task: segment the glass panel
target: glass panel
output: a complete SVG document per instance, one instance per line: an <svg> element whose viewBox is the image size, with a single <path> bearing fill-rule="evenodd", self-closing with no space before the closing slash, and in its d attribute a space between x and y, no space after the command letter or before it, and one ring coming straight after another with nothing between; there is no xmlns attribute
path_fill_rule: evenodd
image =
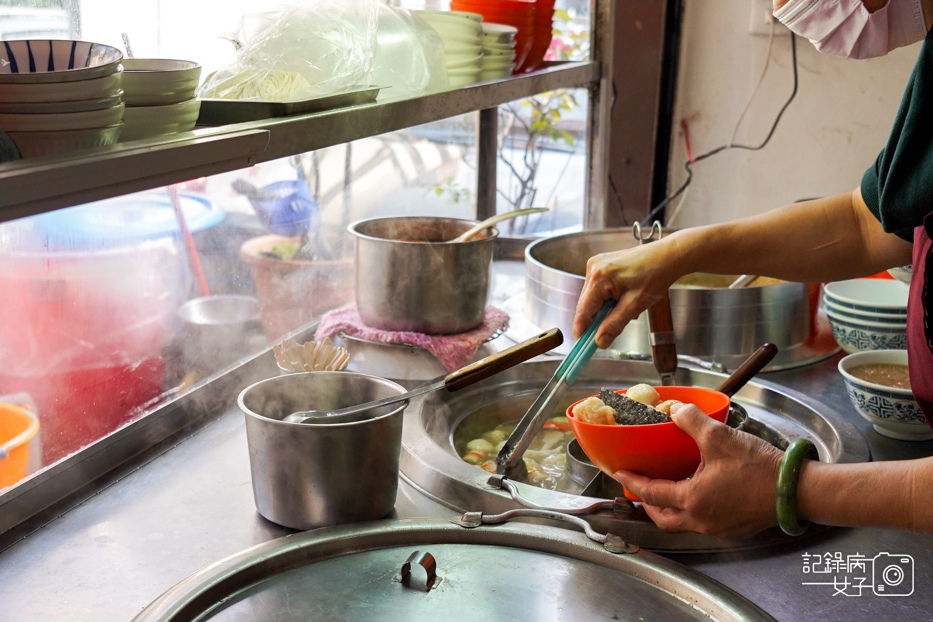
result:
<svg viewBox="0 0 933 622"><path fill-rule="evenodd" d="M329 310L354 302L353 243L346 226L357 220L382 216L433 215L472 219L476 212L476 117L475 113L268 163L243 170L0 224L0 289L7 302L0 309L0 403L22 405L38 416L38 434L18 430L0 405L0 489L63 458L144 415L165 402L318 319ZM581 228L585 174L586 91L554 92L500 107L497 211L533 205L551 207L551 212L501 225L505 236L536 236ZM172 0L138 2L127 21L111 12L114 3L101 0L0 2L0 37L77 37L117 44L126 28L139 54L191 58L220 65L215 50L230 44L204 35L203 26L219 31L234 28L240 11L256 10L255 3L208 1L186 4ZM586 5L581 12L568 11L557 31L576 33L569 43L552 46L552 57L582 57L586 52ZM14 8L37 16L31 31L10 28ZM27 459L7 473L13 437ZM182 22L174 21L188 4L195 12Z"/></svg>

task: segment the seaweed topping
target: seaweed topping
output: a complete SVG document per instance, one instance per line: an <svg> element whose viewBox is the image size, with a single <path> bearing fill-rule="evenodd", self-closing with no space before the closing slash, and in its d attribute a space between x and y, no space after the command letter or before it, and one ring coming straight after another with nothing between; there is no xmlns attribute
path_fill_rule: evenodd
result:
<svg viewBox="0 0 933 622"><path fill-rule="evenodd" d="M651 407L636 401L622 394L603 388L598 395L599 399L615 410L614 418L618 425L643 425L669 422L673 420L667 415L658 411Z"/></svg>

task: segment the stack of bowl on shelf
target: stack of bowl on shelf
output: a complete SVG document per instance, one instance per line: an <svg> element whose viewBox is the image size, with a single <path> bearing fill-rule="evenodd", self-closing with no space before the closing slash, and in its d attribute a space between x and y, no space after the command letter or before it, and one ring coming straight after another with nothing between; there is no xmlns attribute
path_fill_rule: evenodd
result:
<svg viewBox="0 0 933 622"><path fill-rule="evenodd" d="M504 78L510 76L515 68L515 37L518 31L515 27L506 25L481 22L483 53L480 76L481 81Z"/></svg>
<svg viewBox="0 0 933 622"><path fill-rule="evenodd" d="M195 126L200 111L200 100L194 98L202 67L197 63L190 61L163 59L145 59L135 58L124 60L123 97L126 107L123 114L125 125L120 141L127 141L189 131Z"/></svg>
<svg viewBox="0 0 933 622"><path fill-rule="evenodd" d="M451 10L471 12L480 14L485 22L514 26L517 31L515 38L516 66L515 73L534 70L539 67L550 44L552 37L552 23L554 11L554 0L451 0Z"/></svg>
<svg viewBox="0 0 933 622"><path fill-rule="evenodd" d="M850 353L868 350L895 349L906 349L906 329L908 286L900 281L884 279L856 279L826 284L824 291L824 305L834 337L845 352Z"/></svg>
<svg viewBox="0 0 933 622"><path fill-rule="evenodd" d="M438 33L444 44L446 65L449 83L452 87L465 86L477 82L482 69L483 51L480 24L482 16L475 13L452 11L415 11L416 15L427 23Z"/></svg>
<svg viewBox="0 0 933 622"><path fill-rule="evenodd" d="M96 43L67 40L30 39L5 41L0 50L0 126L16 143L23 157L34 157L109 145L116 142L123 128L122 73L122 53L114 47Z"/></svg>

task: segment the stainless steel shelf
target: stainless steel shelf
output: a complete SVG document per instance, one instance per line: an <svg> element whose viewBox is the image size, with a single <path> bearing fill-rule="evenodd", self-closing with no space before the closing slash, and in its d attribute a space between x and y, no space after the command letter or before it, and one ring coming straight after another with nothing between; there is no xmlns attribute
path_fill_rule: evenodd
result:
<svg viewBox="0 0 933 622"><path fill-rule="evenodd" d="M0 222L209 175L245 168L255 164L431 122L472 111L488 109L510 101L558 88L596 87L600 78L598 62L558 63L541 70L520 76L398 101L362 105L310 114L200 129L166 138L136 141L82 153L78 156L59 156L26 160L0 165Z"/></svg>

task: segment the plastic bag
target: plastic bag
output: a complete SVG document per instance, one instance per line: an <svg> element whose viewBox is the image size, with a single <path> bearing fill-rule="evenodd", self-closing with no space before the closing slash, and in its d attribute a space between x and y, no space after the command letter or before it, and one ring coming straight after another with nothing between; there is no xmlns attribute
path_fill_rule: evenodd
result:
<svg viewBox="0 0 933 622"><path fill-rule="evenodd" d="M433 28L407 10L394 8L380 3L378 19L377 44L373 70L373 84L387 88L379 92L378 101L394 100L446 88L448 83L443 41Z"/></svg>
<svg viewBox="0 0 933 622"><path fill-rule="evenodd" d="M375 51L379 0L302 0L291 7L268 13L244 15L235 34L227 36L239 50L236 64L209 75L198 92L200 98L257 99L279 101L296 101L343 91L352 86L371 83L371 72Z"/></svg>

